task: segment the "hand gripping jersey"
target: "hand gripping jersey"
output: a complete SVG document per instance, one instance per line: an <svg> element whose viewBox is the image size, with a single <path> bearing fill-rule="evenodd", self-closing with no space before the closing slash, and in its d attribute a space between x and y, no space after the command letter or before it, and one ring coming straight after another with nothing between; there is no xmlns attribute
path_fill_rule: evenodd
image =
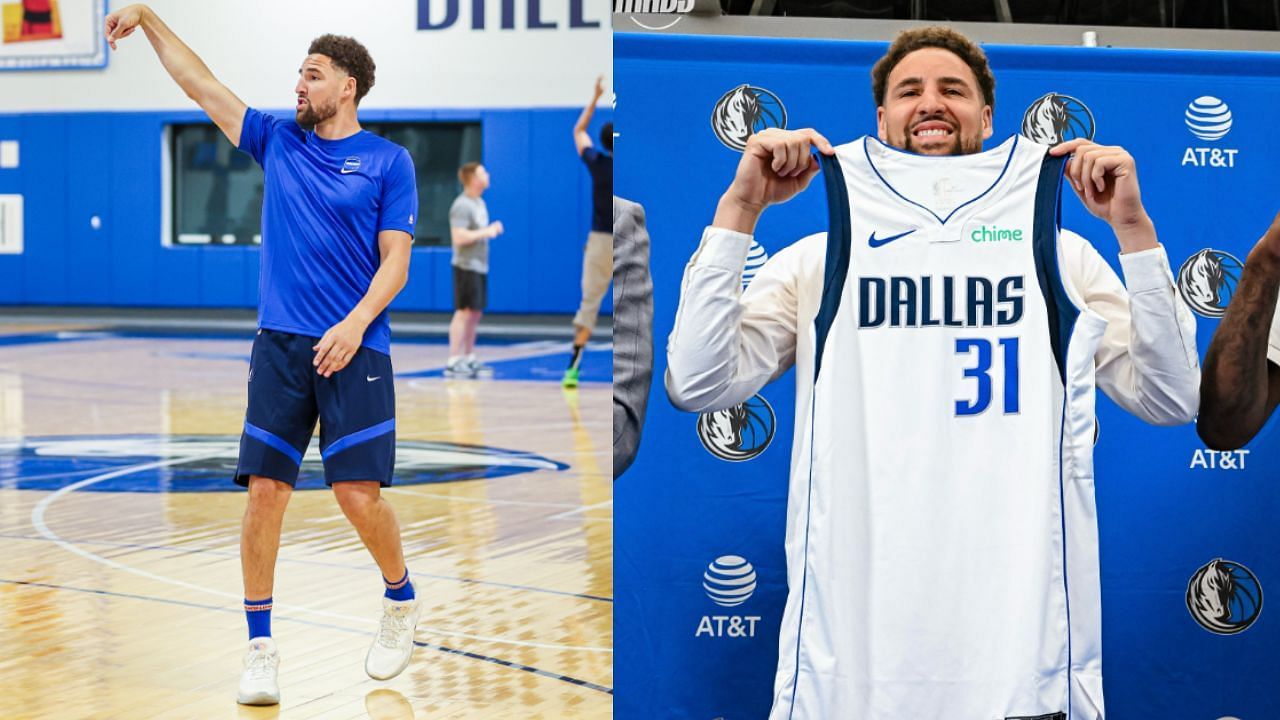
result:
<svg viewBox="0 0 1280 720"><path fill-rule="evenodd" d="M1100 720L1103 716L1100 658L1100 599L1092 450L1095 429L1093 356L1106 322L1087 309L1061 274L1058 243L1060 190L1063 161L1025 138L1014 137L986 153L949 157L918 157L866 137L838 148L835 158L822 158L829 199L830 223L821 306L811 329L814 355L797 361L800 379L787 546L789 586L771 720L841 720Z"/></svg>

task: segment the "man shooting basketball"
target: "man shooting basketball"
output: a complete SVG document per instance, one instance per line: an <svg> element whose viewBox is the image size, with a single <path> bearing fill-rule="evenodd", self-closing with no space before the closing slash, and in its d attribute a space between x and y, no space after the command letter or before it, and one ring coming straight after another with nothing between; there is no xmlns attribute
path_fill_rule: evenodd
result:
<svg viewBox="0 0 1280 720"><path fill-rule="evenodd" d="M1090 720L1103 718L1097 537L1092 470L1095 385L1142 420L1161 425L1189 423L1196 413L1198 375L1192 317L1175 292L1167 259L1141 201L1134 159L1125 150L1078 139L1049 148L1015 136L984 152L982 142L993 134L994 81L982 49L951 29L933 27L902 32L872 72L878 134L836 148L815 130L767 130L753 135L685 274L679 311L668 346L668 394L682 410L705 411L735 406L796 365L796 426L787 520L788 586L771 718L879 720L925 717ZM774 254L739 296L751 235L764 210L801 192L821 170L827 185L830 229ZM1064 178L1092 214L1108 223L1116 236L1128 289L1086 240L1058 226L1058 201Z"/></svg>
<svg viewBox="0 0 1280 720"><path fill-rule="evenodd" d="M380 629L366 657L365 671L377 680L397 676L409 663L419 608L406 568L396 516L379 489L391 485L395 451L394 393L386 307L406 283L417 204L414 167L406 150L360 128L356 107L373 85L375 66L366 49L353 39L326 34L313 41L298 73L295 119L286 122L249 107L218 81L202 61L145 5L131 5L108 15L105 30L111 48L141 27L167 72L234 145L263 165L265 176L259 321L248 378L248 404L235 481L248 488L248 502L242 525L241 552L249 643L237 702L258 705L278 704L278 656L270 625L274 572L283 516L318 417L326 482L381 570L386 589Z"/></svg>

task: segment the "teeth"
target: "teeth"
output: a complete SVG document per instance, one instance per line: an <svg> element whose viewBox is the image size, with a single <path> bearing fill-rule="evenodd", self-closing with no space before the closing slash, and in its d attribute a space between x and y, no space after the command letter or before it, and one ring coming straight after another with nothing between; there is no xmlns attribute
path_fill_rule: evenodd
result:
<svg viewBox="0 0 1280 720"><path fill-rule="evenodd" d="M915 136L920 137L941 136L946 135L948 131L941 129L927 129L929 130L917 131Z"/></svg>

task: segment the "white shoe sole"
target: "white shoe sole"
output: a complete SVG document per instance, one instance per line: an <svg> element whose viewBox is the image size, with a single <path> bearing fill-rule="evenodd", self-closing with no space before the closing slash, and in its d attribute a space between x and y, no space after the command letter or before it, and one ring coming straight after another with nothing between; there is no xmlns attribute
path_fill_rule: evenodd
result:
<svg viewBox="0 0 1280 720"><path fill-rule="evenodd" d="M367 675L373 679L382 681L391 679L398 676L407 668L411 661L412 657L412 650L409 655L401 665L391 673L384 675L375 674L369 666L367 659L365 669Z"/></svg>
<svg viewBox="0 0 1280 720"><path fill-rule="evenodd" d="M247 695L243 694L238 694L237 699L237 703L242 705L261 706L279 705L279 696L264 692Z"/></svg>

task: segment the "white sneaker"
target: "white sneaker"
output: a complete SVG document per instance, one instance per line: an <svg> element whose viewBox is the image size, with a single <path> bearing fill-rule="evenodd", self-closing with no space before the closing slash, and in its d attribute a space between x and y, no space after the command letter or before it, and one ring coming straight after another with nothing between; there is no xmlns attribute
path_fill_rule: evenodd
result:
<svg viewBox="0 0 1280 720"><path fill-rule="evenodd" d="M469 367L474 377L482 377L486 378L494 376L494 371L492 367L476 359L470 359L465 361Z"/></svg>
<svg viewBox="0 0 1280 720"><path fill-rule="evenodd" d="M391 679L401 673L408 666L414 647L414 636L420 611L419 600L397 602L384 597L383 602L384 611L381 620L380 629L367 655L365 668L368 675L377 680Z"/></svg>
<svg viewBox="0 0 1280 720"><path fill-rule="evenodd" d="M275 705L279 703L280 695L278 681L279 656L273 639L269 637L258 637L251 640L244 661L244 670L239 683L237 703L247 705Z"/></svg>
<svg viewBox="0 0 1280 720"><path fill-rule="evenodd" d="M443 372L443 376L447 378L474 378L475 374L470 365L465 359L447 364Z"/></svg>

